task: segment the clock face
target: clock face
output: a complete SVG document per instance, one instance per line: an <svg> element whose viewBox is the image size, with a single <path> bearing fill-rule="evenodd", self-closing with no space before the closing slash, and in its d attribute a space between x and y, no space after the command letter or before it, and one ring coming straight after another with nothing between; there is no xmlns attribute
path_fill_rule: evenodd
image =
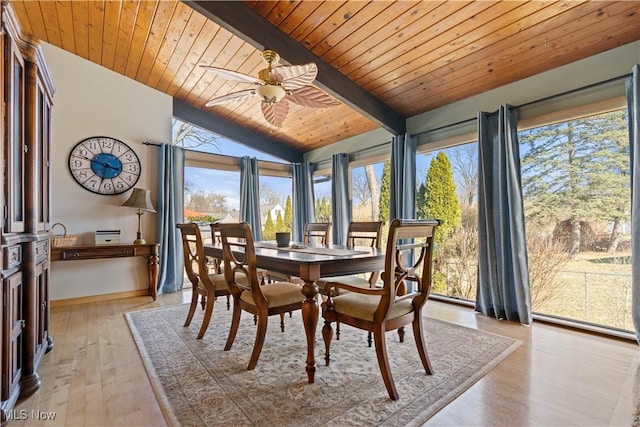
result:
<svg viewBox="0 0 640 427"><path fill-rule="evenodd" d="M73 177L82 187L96 194L111 195L121 194L134 186L140 177L141 170L140 161L135 152L123 142L113 138L100 136L88 138L78 143L72 150L69 157L69 169Z"/></svg>

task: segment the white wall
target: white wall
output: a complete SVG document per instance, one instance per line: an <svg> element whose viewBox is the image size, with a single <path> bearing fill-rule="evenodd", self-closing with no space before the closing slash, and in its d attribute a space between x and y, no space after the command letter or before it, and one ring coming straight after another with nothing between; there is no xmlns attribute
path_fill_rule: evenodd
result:
<svg viewBox="0 0 640 427"><path fill-rule="evenodd" d="M171 141L172 98L133 80L99 66L44 42L43 52L51 70L56 90L53 100L52 175L52 195L53 221L65 224L69 234L81 235L78 243L93 244L94 231L104 229L120 229L123 242L132 242L136 239L137 219L136 210L119 206L129 197L131 191L115 196L98 195L85 190L71 176L68 166L69 153L75 144L90 136L109 136L121 140L132 148L141 160L142 174L136 186L151 190L152 202L157 207L156 162L156 147L143 145L143 141L158 143ZM53 262L51 268L50 300L56 300L128 291L147 288L146 259L138 257L117 259ZM142 217L143 237L149 242L155 242L155 214L145 213Z"/></svg>

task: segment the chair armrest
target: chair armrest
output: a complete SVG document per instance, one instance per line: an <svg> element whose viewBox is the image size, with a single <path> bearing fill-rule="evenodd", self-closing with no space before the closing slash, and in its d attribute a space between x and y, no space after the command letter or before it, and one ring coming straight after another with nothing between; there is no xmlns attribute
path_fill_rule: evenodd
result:
<svg viewBox="0 0 640 427"><path fill-rule="evenodd" d="M326 291L327 295L332 295L331 290L333 288L346 290L347 291L363 294L376 295L380 295L384 294L383 289L377 288L363 288L350 285L338 282L327 282L324 287L325 291Z"/></svg>

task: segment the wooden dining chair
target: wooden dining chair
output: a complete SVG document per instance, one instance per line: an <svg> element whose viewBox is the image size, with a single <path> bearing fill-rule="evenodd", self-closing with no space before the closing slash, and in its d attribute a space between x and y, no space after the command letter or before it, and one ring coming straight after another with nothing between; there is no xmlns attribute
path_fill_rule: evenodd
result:
<svg viewBox="0 0 640 427"><path fill-rule="evenodd" d="M202 299L202 306L205 311L203 321L197 339L201 339L204 335L209 325L213 310L215 299L219 296L227 296L227 310L230 306L230 291L227 285L224 275L217 272L211 273L204 251L202 236L198 225L194 223L182 223L176 226L181 231L183 248L185 270L189 280L192 284L192 296L188 314L184 326L189 326L195 313L197 307L199 295Z"/></svg>
<svg viewBox="0 0 640 427"><path fill-rule="evenodd" d="M411 324L419 356L426 374L431 375L433 371L428 356L422 329L422 309L428 299L431 287L434 232L440 222L436 220L408 220L394 219L390 226L385 258L385 269L382 274L383 288L364 288L336 282L326 283L327 296L322 305L322 315L325 321L322 333L325 344L325 362L328 367L330 363L330 347L333 336L331 322L338 322L371 332L373 335L378 363L385 386L391 399L396 401L399 397L389 366L386 348L385 333ZM333 289L349 291L333 297ZM409 288L408 292L398 292L401 287ZM406 282L411 282L412 286L406 286Z"/></svg>
<svg viewBox="0 0 640 427"><path fill-rule="evenodd" d="M346 244L348 247L361 246L367 246L381 249L382 241L381 237L383 224L385 224L381 221L363 222L355 222L353 221L349 223L347 234ZM380 272L376 271L370 273L366 278L359 275L353 275L328 278L322 278L316 281L321 293L324 293L324 285L330 281L334 281L349 284L353 286L366 287L374 287L379 277Z"/></svg>
<svg viewBox="0 0 640 427"><path fill-rule="evenodd" d="M241 314L243 310L253 314L257 320L256 338L247 370L253 370L257 364L264 342L269 316L301 309L304 297L299 285L287 282L277 282L261 284L257 272L256 256L250 226L246 223L226 224L219 224L219 228L223 246L224 272L226 280L233 297L233 308L232 321L227 341L224 350L230 350L235 339L239 326ZM284 324L281 320L281 329L284 333Z"/></svg>
<svg viewBox="0 0 640 427"><path fill-rule="evenodd" d="M303 239L303 243L308 244L318 244L327 245L330 241L330 234L331 223L329 222L327 223L306 223L304 228Z"/></svg>
<svg viewBox="0 0 640 427"><path fill-rule="evenodd" d="M351 221L348 227L346 243L348 247L363 246L375 247L381 250L382 240L382 228L385 223L381 221L361 222L357 222ZM366 278L361 275L354 275L320 278L315 282L319 288L319 294L326 295L325 286L327 282L338 282L350 285L365 288L371 288L375 286L380 275L380 271L372 271ZM340 334L340 323L336 322L336 339L339 340ZM372 334L368 333L367 341L370 348L372 345ZM340 292L336 287L335 291L337 295Z"/></svg>

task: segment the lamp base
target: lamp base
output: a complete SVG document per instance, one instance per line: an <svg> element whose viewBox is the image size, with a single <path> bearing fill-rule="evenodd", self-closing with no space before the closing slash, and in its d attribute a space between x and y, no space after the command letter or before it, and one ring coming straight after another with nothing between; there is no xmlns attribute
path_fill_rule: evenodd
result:
<svg viewBox="0 0 640 427"><path fill-rule="evenodd" d="M147 242L143 239L137 239L132 243L137 245L140 244L144 244Z"/></svg>

